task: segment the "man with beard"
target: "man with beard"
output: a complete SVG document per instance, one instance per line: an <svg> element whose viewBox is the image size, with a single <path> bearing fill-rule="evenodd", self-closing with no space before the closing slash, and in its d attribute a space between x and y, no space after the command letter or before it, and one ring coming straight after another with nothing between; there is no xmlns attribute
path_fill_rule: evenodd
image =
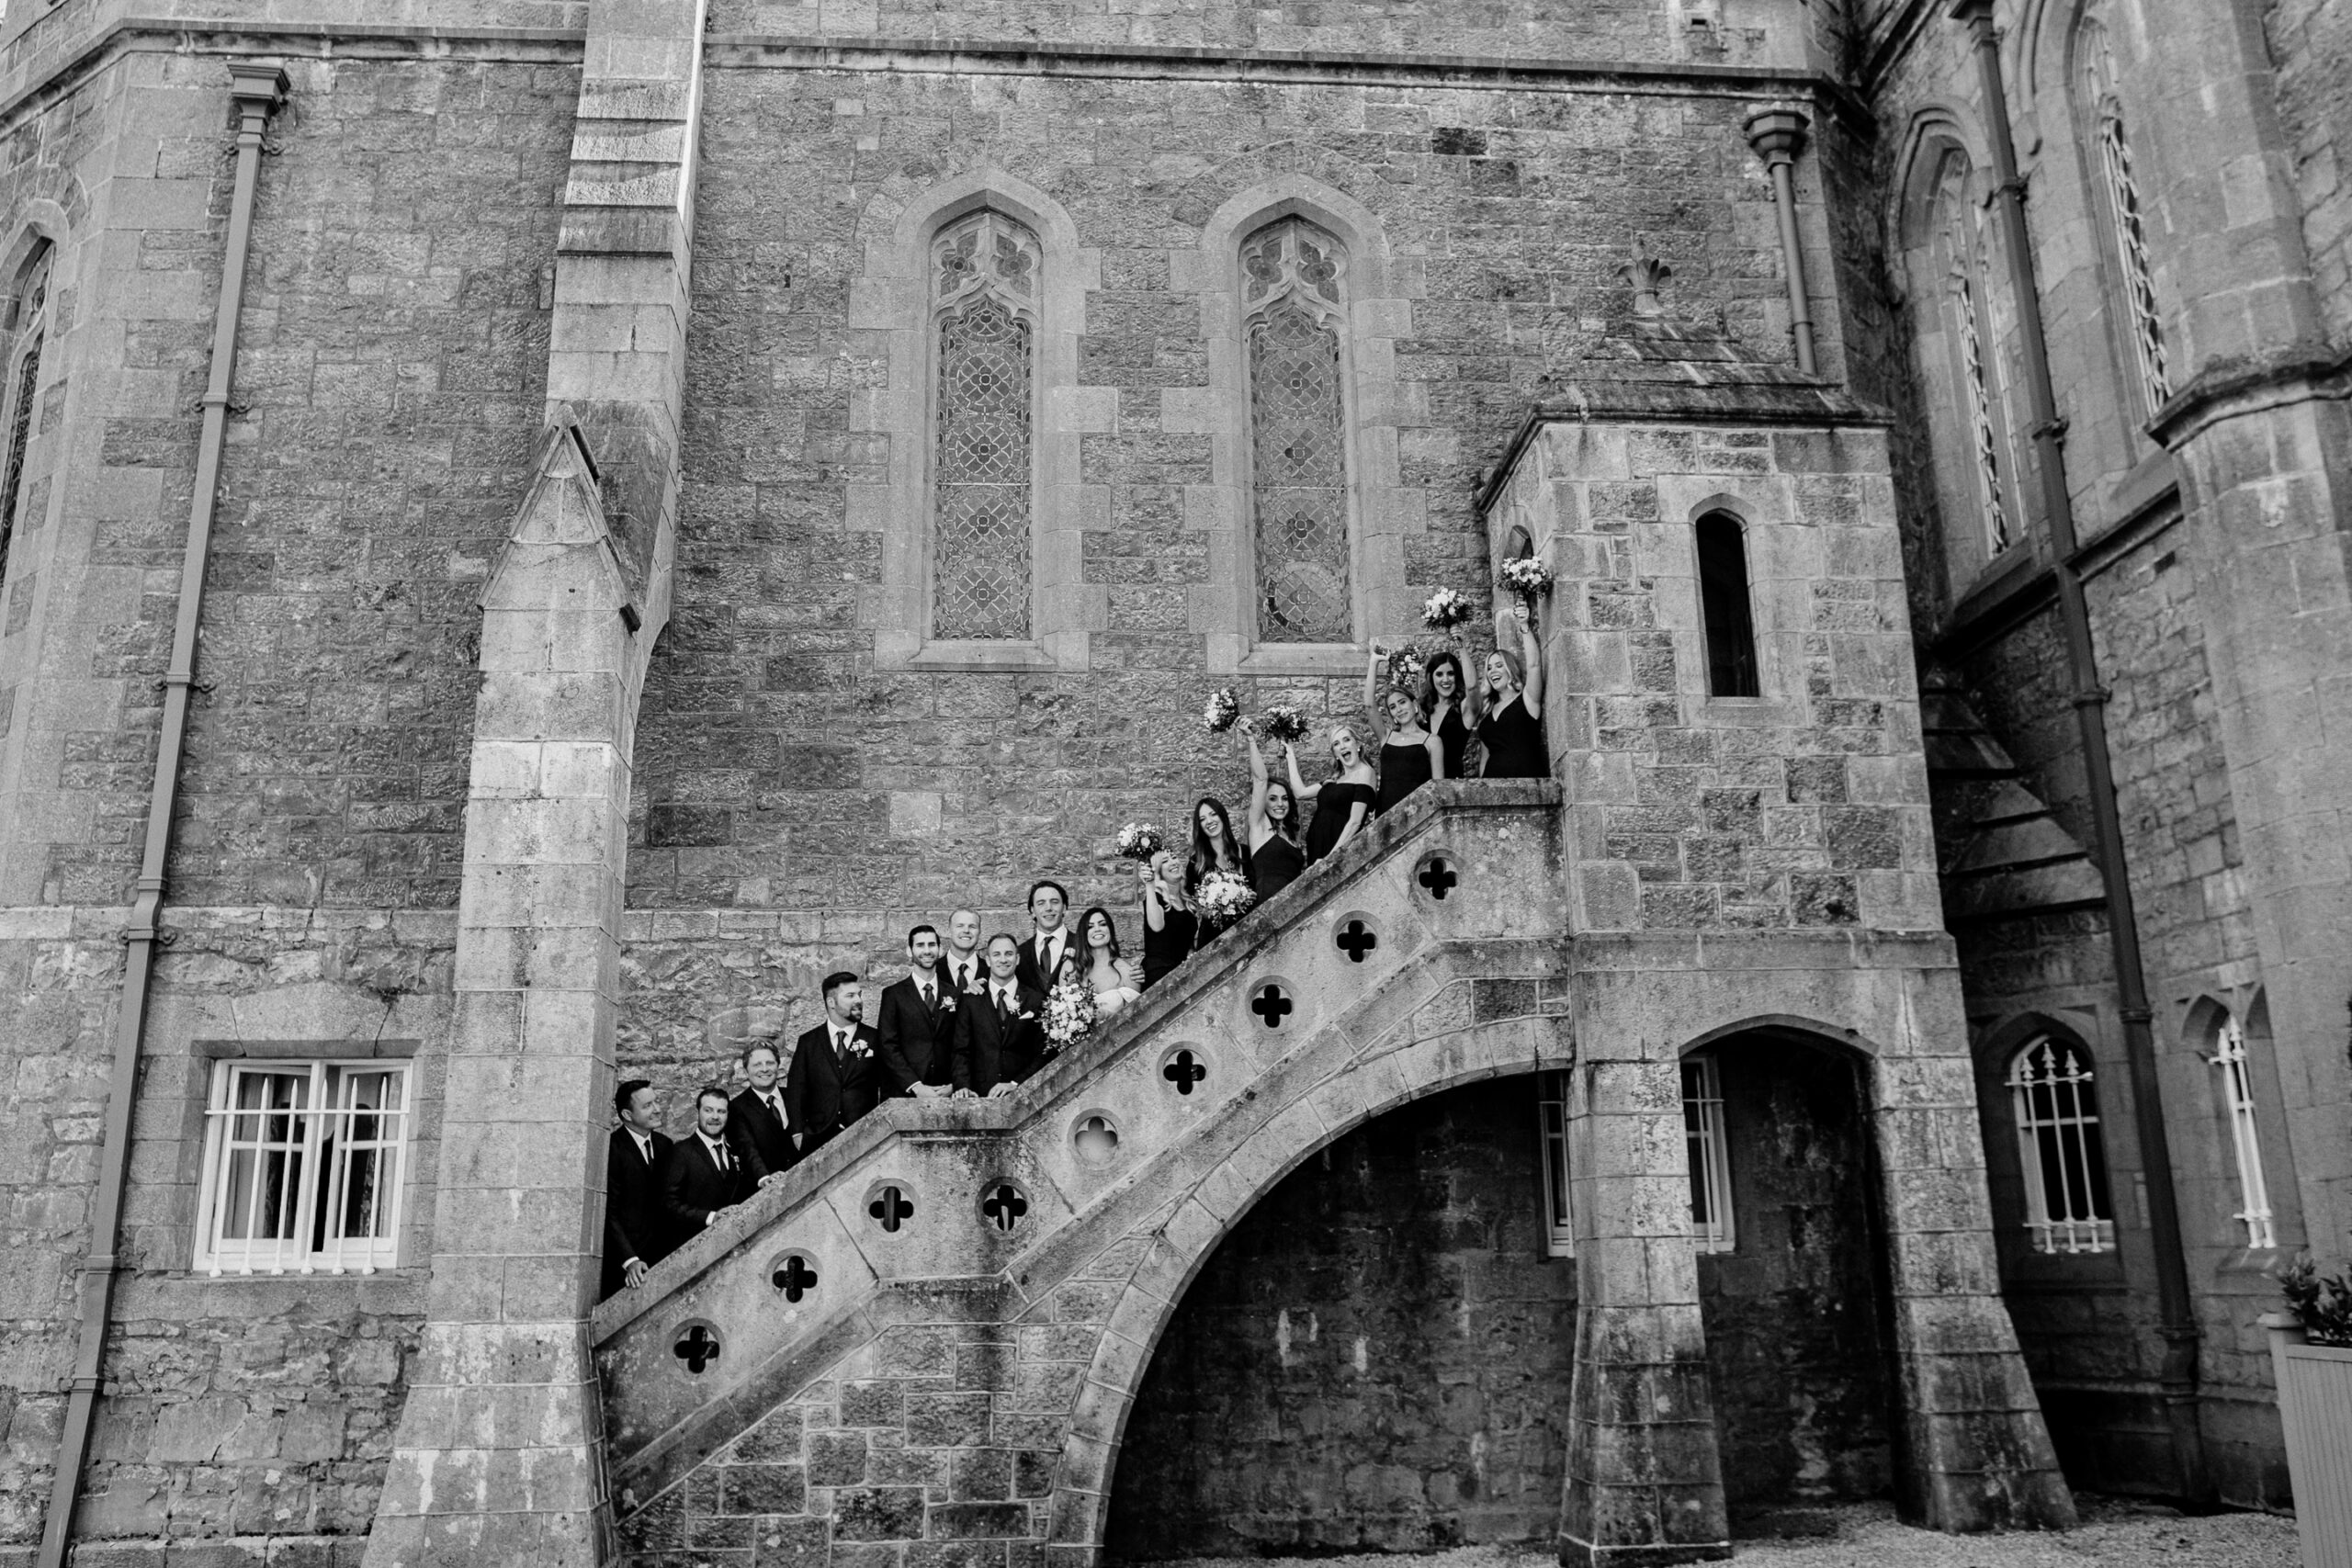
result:
<svg viewBox="0 0 2352 1568"><path fill-rule="evenodd" d="M800 1134L800 1156L805 1158L876 1105L882 1089L880 1069L875 1056L876 1032L863 1022L862 986L854 973L837 972L825 977L822 987L827 1018L799 1037L784 1096L792 1127Z"/></svg>

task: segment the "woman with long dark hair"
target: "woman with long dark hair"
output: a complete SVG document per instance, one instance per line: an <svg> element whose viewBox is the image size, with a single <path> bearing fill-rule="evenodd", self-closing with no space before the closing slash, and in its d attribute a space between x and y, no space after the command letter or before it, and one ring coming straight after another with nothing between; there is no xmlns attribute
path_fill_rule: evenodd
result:
<svg viewBox="0 0 2352 1568"><path fill-rule="evenodd" d="M1197 893L1202 879L1213 871L1227 871L1250 881L1248 859L1232 827L1227 807L1216 797L1204 795L1195 804L1191 852L1185 866L1184 887L1188 897Z"/></svg>
<svg viewBox="0 0 2352 1568"><path fill-rule="evenodd" d="M1517 655L1498 646L1485 660L1486 710L1477 736L1485 753L1485 778L1545 778L1552 773L1542 723L1543 680L1541 649L1529 623L1527 607L1522 602L1512 617L1498 616L1497 631L1499 641L1508 626L1516 632L1521 649Z"/></svg>
<svg viewBox="0 0 2352 1568"><path fill-rule="evenodd" d="M1479 721L1477 695L1467 679L1459 655L1450 649L1433 655L1425 666L1419 700L1424 727L1439 739L1443 753L1443 778L1455 779L1472 776L1467 764L1470 738Z"/></svg>
<svg viewBox="0 0 2352 1568"><path fill-rule="evenodd" d="M1248 818L1251 867L1261 901L1273 897L1303 873L1306 863L1300 833L1298 803L1287 781L1270 778L1266 761L1254 732L1249 737L1252 790Z"/></svg>
<svg viewBox="0 0 2352 1568"><path fill-rule="evenodd" d="M1105 907L1091 907L1077 924L1083 954L1079 960L1079 979L1092 992L1098 1016L1106 1019L1140 996L1143 979L1142 965L1122 956L1114 919Z"/></svg>

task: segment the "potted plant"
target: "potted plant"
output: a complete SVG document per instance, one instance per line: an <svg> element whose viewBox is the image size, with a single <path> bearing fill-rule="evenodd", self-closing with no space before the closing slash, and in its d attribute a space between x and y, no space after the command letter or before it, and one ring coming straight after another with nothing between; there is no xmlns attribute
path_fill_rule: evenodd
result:
<svg viewBox="0 0 2352 1568"><path fill-rule="evenodd" d="M2269 1339L2305 1568L2352 1568L2352 1468L2345 1461L2352 1452L2352 1280L2344 1274L2324 1275L2308 1254L2278 1272L2290 1311L2263 1316Z"/></svg>

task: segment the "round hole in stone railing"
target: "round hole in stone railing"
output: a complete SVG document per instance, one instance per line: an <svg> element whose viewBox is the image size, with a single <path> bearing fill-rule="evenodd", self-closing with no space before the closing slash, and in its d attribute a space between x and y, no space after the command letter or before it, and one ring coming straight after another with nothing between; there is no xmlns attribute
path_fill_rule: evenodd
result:
<svg viewBox="0 0 2352 1568"><path fill-rule="evenodd" d="M1460 877L1454 863L1447 854L1438 852L1424 856L1416 869L1413 882L1420 893L1436 902L1446 902L1451 892L1460 885Z"/></svg>
<svg viewBox="0 0 2352 1568"><path fill-rule="evenodd" d="M792 1251L778 1257L771 1266L770 1281L787 1302L797 1303L814 1292L820 1280L812 1258L805 1252Z"/></svg>
<svg viewBox="0 0 2352 1568"><path fill-rule="evenodd" d="M1352 964L1364 964L1381 945L1381 940L1373 919L1367 913L1358 910L1344 915L1334 926L1334 945Z"/></svg>
<svg viewBox="0 0 2352 1568"><path fill-rule="evenodd" d="M915 1209L912 1192L902 1181L886 1181L876 1185L869 1192L866 1212L884 1232L891 1234L899 1232L913 1215Z"/></svg>
<svg viewBox="0 0 2352 1568"><path fill-rule="evenodd" d="M1080 1164L1098 1168L1108 1166L1116 1156L1120 1137L1114 1120L1105 1112L1091 1111L1079 1117L1073 1130L1073 1144Z"/></svg>
<svg viewBox="0 0 2352 1568"><path fill-rule="evenodd" d="M1029 1212L1030 1204L1024 1193L1012 1181L1000 1179L984 1184L979 1208L983 1222L990 1228L1000 1233L1011 1233Z"/></svg>
<svg viewBox="0 0 2352 1568"><path fill-rule="evenodd" d="M1159 1076L1161 1081L1178 1096L1189 1098L1199 1093L1209 1074L1208 1057L1198 1047L1180 1043L1167 1051L1162 1057Z"/></svg>
<svg viewBox="0 0 2352 1568"><path fill-rule="evenodd" d="M691 1319L679 1325L673 1342L672 1353L688 1374L697 1376L720 1358L722 1345L717 1327L706 1319Z"/></svg>
<svg viewBox="0 0 2352 1568"><path fill-rule="evenodd" d="M1295 1029L1297 1003L1294 988L1287 981L1269 976L1253 983L1248 994L1247 1011L1257 1027L1262 1030L1278 1032L1287 1027Z"/></svg>

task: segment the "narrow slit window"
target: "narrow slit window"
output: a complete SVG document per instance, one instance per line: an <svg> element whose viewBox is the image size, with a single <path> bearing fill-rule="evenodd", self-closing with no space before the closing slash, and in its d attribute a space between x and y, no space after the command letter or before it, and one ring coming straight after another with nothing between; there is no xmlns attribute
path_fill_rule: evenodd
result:
<svg viewBox="0 0 2352 1568"><path fill-rule="evenodd" d="M1025 226L985 209L947 227L934 241L932 254L935 373L933 440L931 636L942 640L1026 640L1032 637L1035 303L1041 267L1038 243Z"/></svg>
<svg viewBox="0 0 2352 1568"><path fill-rule="evenodd" d="M1701 516L1695 526L1702 626L1706 648L1710 695L1722 697L1758 697L1760 686L1744 531L1738 520L1721 512Z"/></svg>
<svg viewBox="0 0 2352 1568"><path fill-rule="evenodd" d="M38 421L37 402L49 297L51 257L46 247L27 270L17 294L5 387L6 443L4 461L0 459L0 577L6 576L22 509L28 456Z"/></svg>
<svg viewBox="0 0 2352 1568"><path fill-rule="evenodd" d="M2233 1217L2244 1226L2246 1247L2258 1249L2277 1247L2274 1223L2263 1168L2254 1096L2249 1075L2245 1036L2238 1019L2226 1015L2218 1030L2211 1065L2217 1070L2222 1108L2229 1123L2238 1179L2240 1207Z"/></svg>
<svg viewBox="0 0 2352 1568"><path fill-rule="evenodd" d="M1566 1122L1567 1075L1562 1071L1539 1074L1539 1130L1544 1192L1545 1256L1567 1258L1575 1254Z"/></svg>
<svg viewBox="0 0 2352 1568"><path fill-rule="evenodd" d="M2077 1048L2045 1035L2028 1043L2013 1058L2008 1079L2018 1138L2026 1200L2026 1221L2035 1250L2045 1253L2102 1253L2115 1247L2114 1219L2093 1069Z"/></svg>
<svg viewBox="0 0 2352 1568"><path fill-rule="evenodd" d="M2086 16L2077 36L2077 63L2082 97L2081 106L2092 148L2110 253L2118 270L2127 329L2143 417L2152 417L2170 398L2166 342L2154 287L2144 217L2120 101L2111 37L2102 18Z"/></svg>
<svg viewBox="0 0 2352 1568"><path fill-rule="evenodd" d="M1733 1251L1736 1242L1723 1096L1718 1064L1711 1055L1685 1058L1680 1065L1693 1242L1701 1252Z"/></svg>
<svg viewBox="0 0 2352 1568"><path fill-rule="evenodd" d="M411 1119L408 1066L380 1062L227 1062L217 1064L209 1105L196 1267L213 1275L371 1272L395 1263Z"/></svg>

